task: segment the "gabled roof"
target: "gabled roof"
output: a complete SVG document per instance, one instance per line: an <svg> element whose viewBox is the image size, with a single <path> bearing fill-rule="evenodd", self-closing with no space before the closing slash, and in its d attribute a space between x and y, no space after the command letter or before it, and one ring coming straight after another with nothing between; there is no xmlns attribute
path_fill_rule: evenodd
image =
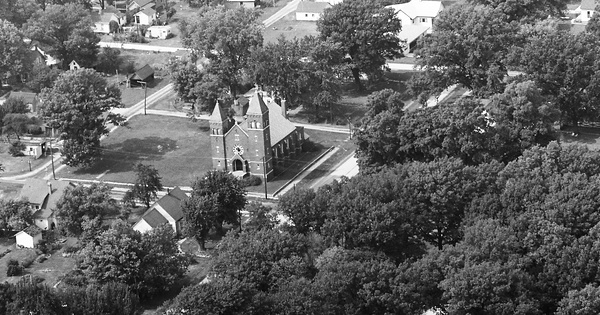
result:
<svg viewBox="0 0 600 315"><path fill-rule="evenodd" d="M224 120L225 115L218 101L217 101L212 113L210 117L210 121L213 122L223 122Z"/></svg>
<svg viewBox="0 0 600 315"><path fill-rule="evenodd" d="M288 135L296 130L296 126L282 115L282 110L280 106L274 101L269 101L267 105L269 109L269 117L270 139L271 145L274 145L281 141L288 136Z"/></svg>
<svg viewBox="0 0 600 315"><path fill-rule="evenodd" d="M401 30L398 36L400 39L405 40L408 42L406 43L411 43L415 40L419 38L422 34L426 33L429 28L430 27L426 25L412 24L406 24L408 25L403 25Z"/></svg>
<svg viewBox="0 0 600 315"><path fill-rule="evenodd" d="M158 210L151 208L150 210L143 215L142 219L147 222L150 227L155 228L161 225L168 223L168 221L164 216L160 214Z"/></svg>
<svg viewBox="0 0 600 315"><path fill-rule="evenodd" d="M34 224L29 226L20 232L28 233L27 234L33 237L37 235L42 233L42 230ZM18 232L17 234L19 234Z"/></svg>
<svg viewBox="0 0 600 315"><path fill-rule="evenodd" d="M20 198L24 198L28 200L28 202L34 204L43 205L44 202L49 193L49 189L45 180L33 178L29 178L25 183L22 189L20 194Z"/></svg>
<svg viewBox="0 0 600 315"><path fill-rule="evenodd" d="M269 110L259 92L255 92L257 93L254 93L249 103L249 106L246 115L255 114L263 114L267 112Z"/></svg>
<svg viewBox="0 0 600 315"><path fill-rule="evenodd" d="M296 12L309 13L323 13L323 11L327 8L331 7L330 3L324 2L317 2L305 1L301 1L298 5Z"/></svg>
<svg viewBox="0 0 600 315"><path fill-rule="evenodd" d="M175 221L181 220L184 216L182 208L181 203L188 198L186 194L178 187L177 187L171 191L166 195L159 199L156 203L162 207Z"/></svg>
<svg viewBox="0 0 600 315"><path fill-rule="evenodd" d="M147 64L141 68L134 73L131 77L130 80L141 80L143 81L147 79L154 74L154 69Z"/></svg>
<svg viewBox="0 0 600 315"><path fill-rule="evenodd" d="M176 198L177 198L182 201L187 199L188 197L186 193L179 187L175 187L174 189L169 192L169 194Z"/></svg>
<svg viewBox="0 0 600 315"><path fill-rule="evenodd" d="M134 0L128 5L130 6L134 3L138 5L140 8L144 8L145 6L152 5L154 4L154 0Z"/></svg>
<svg viewBox="0 0 600 315"><path fill-rule="evenodd" d="M596 2L596 0L582 0L580 7L581 10L595 10L597 5Z"/></svg>
<svg viewBox="0 0 600 315"><path fill-rule="evenodd" d="M25 103L26 104L33 104L37 102L37 95L36 93L28 92L17 92L13 91L8 95L7 99L12 98L18 98L22 99Z"/></svg>
<svg viewBox="0 0 600 315"><path fill-rule="evenodd" d="M413 19L417 17L436 17L443 8L443 3L440 1L416 0L412 0L407 3L398 4L394 5L386 6L386 8L392 8L396 12L401 11L405 14L410 18Z"/></svg>
<svg viewBox="0 0 600 315"><path fill-rule="evenodd" d="M50 210L54 210L58 201L64 194L67 188L71 187L73 188L77 186L69 181L49 180L51 181L47 181L51 184L52 188L52 194L49 196L46 208Z"/></svg>
<svg viewBox="0 0 600 315"><path fill-rule="evenodd" d="M150 17L150 16L154 16L156 13L157 12L153 9L149 7L146 7L144 8L135 14L136 15L144 14Z"/></svg>

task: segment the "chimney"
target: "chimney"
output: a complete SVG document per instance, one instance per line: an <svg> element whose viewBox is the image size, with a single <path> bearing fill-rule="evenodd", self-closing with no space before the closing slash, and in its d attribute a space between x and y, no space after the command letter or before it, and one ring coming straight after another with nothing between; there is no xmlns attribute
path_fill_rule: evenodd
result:
<svg viewBox="0 0 600 315"><path fill-rule="evenodd" d="M282 99L281 102L282 116L287 119L288 118L287 113L286 100L284 99Z"/></svg>
<svg viewBox="0 0 600 315"><path fill-rule="evenodd" d="M50 196L52 193L52 186L51 182L48 182L48 187Z"/></svg>

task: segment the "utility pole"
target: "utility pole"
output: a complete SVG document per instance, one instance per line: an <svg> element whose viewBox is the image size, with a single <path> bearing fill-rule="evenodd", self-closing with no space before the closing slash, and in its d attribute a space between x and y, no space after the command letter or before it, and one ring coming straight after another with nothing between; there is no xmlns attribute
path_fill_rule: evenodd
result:
<svg viewBox="0 0 600 315"><path fill-rule="evenodd" d="M52 141L51 139L49 142L50 147L51 163L52 165L53 179L56 180L55 171L53 155L53 151L51 143Z"/></svg>
<svg viewBox="0 0 600 315"><path fill-rule="evenodd" d="M141 83L144 89L144 115L147 115L146 110L146 104L147 88L147 83L145 82L140 82L140 85Z"/></svg>
<svg viewBox="0 0 600 315"><path fill-rule="evenodd" d="M263 173L264 177L263 178L264 183L265 197L266 201L268 199L267 190L267 176L266 169L267 165L266 164L266 159L264 155L263 158Z"/></svg>

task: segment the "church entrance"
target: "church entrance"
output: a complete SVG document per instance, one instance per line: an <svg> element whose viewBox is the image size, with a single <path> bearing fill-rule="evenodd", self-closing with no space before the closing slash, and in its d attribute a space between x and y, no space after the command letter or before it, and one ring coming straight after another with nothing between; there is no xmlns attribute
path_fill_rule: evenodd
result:
<svg viewBox="0 0 600 315"><path fill-rule="evenodd" d="M243 162L241 160L237 159L233 161L233 171L244 171Z"/></svg>

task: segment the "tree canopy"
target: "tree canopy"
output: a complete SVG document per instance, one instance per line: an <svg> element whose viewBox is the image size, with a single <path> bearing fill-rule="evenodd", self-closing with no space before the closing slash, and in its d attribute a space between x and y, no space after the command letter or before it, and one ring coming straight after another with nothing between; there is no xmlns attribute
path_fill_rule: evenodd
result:
<svg viewBox="0 0 600 315"><path fill-rule="evenodd" d="M52 89L44 90L41 97L45 100L40 108L41 114L49 120L51 126L62 131L61 138L64 142L63 152L64 158L63 163L72 166L88 166L101 157L100 139L102 135L108 134L107 123L119 123L123 120L122 116L109 112L111 108L121 107L120 92L116 86L108 84L105 79L92 69L81 69L81 70L65 72L58 77Z"/></svg>
<svg viewBox="0 0 600 315"><path fill-rule="evenodd" d="M87 9L83 6L76 4L70 3L63 5L47 5L44 10L37 11L25 26L25 32L28 37L39 42L48 54L62 61L62 67L66 68L69 63L74 60L83 67L90 67L95 63L99 48L98 43L100 39L92 30L92 24L90 16Z"/></svg>
<svg viewBox="0 0 600 315"><path fill-rule="evenodd" d="M344 53L348 55L347 61L358 88L362 89L360 78L361 74L365 74L373 81L377 81L382 76L382 69L386 64L386 60L396 57L401 56L401 44L397 35L401 29L401 23L393 10L384 8L375 2L364 0L346 1L325 10L318 21L317 26L321 39L326 40L339 45Z"/></svg>
<svg viewBox="0 0 600 315"><path fill-rule="evenodd" d="M562 17L567 5L570 1L566 0L526 0L522 1L506 0L468 0L472 4L478 5L477 4L489 6L507 15L512 20L523 20L540 19L545 18L551 15L558 17Z"/></svg>
<svg viewBox="0 0 600 315"><path fill-rule="evenodd" d="M153 166L149 165L145 165L141 163L135 164L136 179L134 185L131 190L132 196L137 199L141 201L149 208L152 201L157 198L157 192L163 189L160 177L157 170Z"/></svg>
<svg viewBox="0 0 600 315"><path fill-rule="evenodd" d="M23 37L19 29L10 22L5 20L0 19L0 73L4 76L14 76L24 74L30 69L31 65L27 62L28 50Z"/></svg>

